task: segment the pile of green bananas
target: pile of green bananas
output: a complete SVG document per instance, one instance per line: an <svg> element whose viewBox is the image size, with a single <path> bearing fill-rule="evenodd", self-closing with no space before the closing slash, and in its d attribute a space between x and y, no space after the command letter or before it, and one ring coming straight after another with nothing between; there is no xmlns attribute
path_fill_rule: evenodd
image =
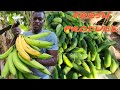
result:
<svg viewBox="0 0 120 90"><path fill-rule="evenodd" d="M42 33L28 36L23 36L25 35L20 34L17 38L14 45L9 48L6 52L0 55L0 60L5 60L5 62L3 70L1 71L1 75L2 79L8 79L10 75L13 79L38 79L42 78L35 75L34 74L31 70L30 68L35 68L48 75L52 75L51 74L47 68L35 60L35 58L40 58L38 59L45 60L51 58L52 58L52 56L46 53L41 53L40 48L51 48L54 43L53 42L43 41L38 40L36 39L41 38L49 35L52 32L46 32Z"/></svg>
<svg viewBox="0 0 120 90"><path fill-rule="evenodd" d="M47 26L46 24L47 29L48 29L56 33L57 36L59 41L59 55L58 62L54 70L54 79L94 79L92 78L96 79L98 78L98 74L113 74L118 69L119 65L119 64L112 54L110 52L109 47L115 44L116 42L109 40L106 35L102 32L98 32L94 31L90 32L74 32L70 31L64 32L64 27L67 26L78 26L79 28L82 26L86 26L87 28L90 24L88 22L84 22L79 18L74 18L73 16L73 12L68 11L66 12L59 11L57 12L53 12L48 15L46 20L47 22Z"/></svg>

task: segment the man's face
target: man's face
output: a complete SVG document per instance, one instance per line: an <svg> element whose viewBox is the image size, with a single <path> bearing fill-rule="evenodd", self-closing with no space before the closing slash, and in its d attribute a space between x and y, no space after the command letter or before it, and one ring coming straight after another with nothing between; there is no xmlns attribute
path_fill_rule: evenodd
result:
<svg viewBox="0 0 120 90"><path fill-rule="evenodd" d="M43 12L34 12L32 18L32 26L34 31L36 32L40 30L40 28L41 30L44 22L44 17L45 17Z"/></svg>

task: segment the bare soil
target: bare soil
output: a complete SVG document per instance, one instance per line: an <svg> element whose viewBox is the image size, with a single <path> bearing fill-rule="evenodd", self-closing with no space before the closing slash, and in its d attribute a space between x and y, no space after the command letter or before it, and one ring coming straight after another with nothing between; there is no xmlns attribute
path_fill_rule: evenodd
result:
<svg viewBox="0 0 120 90"><path fill-rule="evenodd" d="M120 60L120 35L119 35L116 33L111 33L110 37L111 37L112 40L116 41L116 44L114 45L115 51L115 55L119 62Z"/></svg>
<svg viewBox="0 0 120 90"><path fill-rule="evenodd" d="M120 35L119 35L116 33L112 33L110 36L112 40L116 41L117 43L114 45L115 49L119 51L120 53Z"/></svg>

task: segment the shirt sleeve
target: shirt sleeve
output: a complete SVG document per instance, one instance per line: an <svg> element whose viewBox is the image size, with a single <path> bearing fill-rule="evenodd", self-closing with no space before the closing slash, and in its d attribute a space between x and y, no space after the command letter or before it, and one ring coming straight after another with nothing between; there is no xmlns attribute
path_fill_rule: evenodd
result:
<svg viewBox="0 0 120 90"><path fill-rule="evenodd" d="M53 32L49 35L48 40L49 42L53 42L54 43L52 47L49 49L46 50L58 50L58 39L55 33Z"/></svg>
<svg viewBox="0 0 120 90"><path fill-rule="evenodd" d="M30 34L27 32L23 32L22 34L26 36L27 36ZM27 35L27 34L28 34L28 35Z"/></svg>

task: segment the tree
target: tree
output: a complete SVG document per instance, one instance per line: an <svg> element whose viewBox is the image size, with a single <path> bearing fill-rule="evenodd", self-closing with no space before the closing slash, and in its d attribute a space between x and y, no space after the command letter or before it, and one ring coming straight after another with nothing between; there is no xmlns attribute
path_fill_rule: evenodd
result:
<svg viewBox="0 0 120 90"><path fill-rule="evenodd" d="M20 27L22 31L26 31L30 29L29 28L30 24L29 19L31 16L31 11L0 11L0 30L4 28L9 25L13 25L17 19L20 23L20 26L18 27ZM7 51L9 47L9 44L13 38L14 37L12 33L11 34L11 30L9 30L7 31L1 35L0 36L0 54L1 54ZM0 63L0 72L3 68L4 66L4 64L5 63L3 59Z"/></svg>

